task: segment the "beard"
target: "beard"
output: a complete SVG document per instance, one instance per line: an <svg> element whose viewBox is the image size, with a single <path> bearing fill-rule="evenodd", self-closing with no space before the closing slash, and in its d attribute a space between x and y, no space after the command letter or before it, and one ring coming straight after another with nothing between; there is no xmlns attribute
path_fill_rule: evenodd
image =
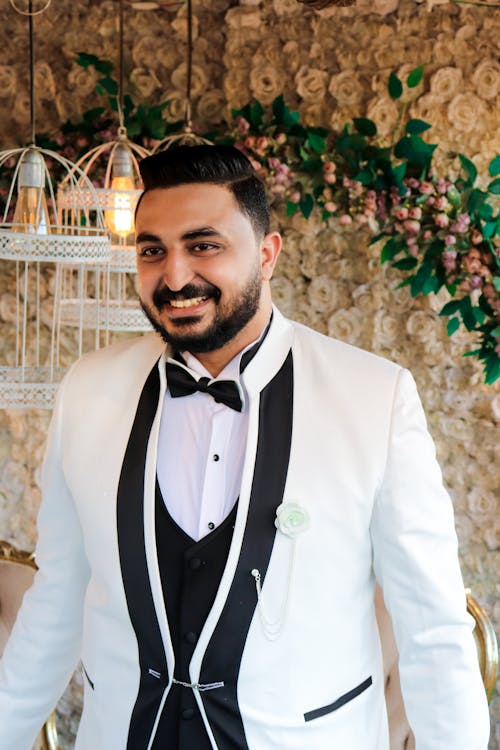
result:
<svg viewBox="0 0 500 750"><path fill-rule="evenodd" d="M262 285L259 266L243 288L224 305L220 305L221 291L213 285L197 286L190 284L177 292L172 292L166 285L155 290L152 298L153 306L149 306L142 299L140 302L142 309L155 331L160 334L163 340L177 351L188 351L194 354L210 352L221 348L235 337L254 317L259 307ZM172 300L192 299L198 297L209 297L213 299L216 307L214 319L206 329L198 333L189 333L189 327L199 321L199 316L195 315L171 320L170 324L179 331L168 331L161 322L159 316L165 304Z"/></svg>

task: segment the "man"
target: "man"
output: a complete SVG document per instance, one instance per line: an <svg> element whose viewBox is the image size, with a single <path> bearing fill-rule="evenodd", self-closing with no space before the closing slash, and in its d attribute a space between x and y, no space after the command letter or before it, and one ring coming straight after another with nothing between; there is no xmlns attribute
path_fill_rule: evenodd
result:
<svg viewBox="0 0 500 750"><path fill-rule="evenodd" d="M388 750L383 677L373 603L375 577L381 582L398 641L403 695L418 750L486 750L488 732L487 711L457 559L451 504L445 492L412 377L398 366L287 321L271 305L270 281L282 242L270 229L263 187L244 156L228 147L181 147L144 160L141 165L145 189L136 214L138 272L141 304L161 338L153 335L120 344L84 358L72 368L61 387L51 429L44 471L44 497L39 517L38 578L24 604L3 661L0 686L0 750L26 750L81 657L85 678L85 702L76 745L79 750L282 750Z"/></svg>

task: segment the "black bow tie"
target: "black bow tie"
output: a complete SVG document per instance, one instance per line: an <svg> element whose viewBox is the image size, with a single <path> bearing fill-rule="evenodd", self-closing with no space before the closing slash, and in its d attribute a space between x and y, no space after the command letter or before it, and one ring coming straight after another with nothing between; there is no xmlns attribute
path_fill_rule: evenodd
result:
<svg viewBox="0 0 500 750"><path fill-rule="evenodd" d="M166 371L170 395L174 398L190 395L196 392L202 392L210 394L216 402L222 403L235 410L241 413L243 406L243 398L241 389L237 382L233 380L227 380L211 381L206 377L202 377L197 380L195 376L184 365L169 358L166 364Z"/></svg>

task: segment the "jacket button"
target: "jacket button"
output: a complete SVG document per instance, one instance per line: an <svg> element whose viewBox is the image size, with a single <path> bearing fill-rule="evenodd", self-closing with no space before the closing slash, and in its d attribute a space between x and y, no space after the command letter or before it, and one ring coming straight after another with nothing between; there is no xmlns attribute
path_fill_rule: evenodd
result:
<svg viewBox="0 0 500 750"><path fill-rule="evenodd" d="M193 708L187 708L182 710L181 715L183 719L188 720L193 718L195 713Z"/></svg>
<svg viewBox="0 0 500 750"><path fill-rule="evenodd" d="M196 557L193 557L189 562L189 567L193 570L197 570L201 565L202 564L200 559Z"/></svg>
<svg viewBox="0 0 500 750"><path fill-rule="evenodd" d="M187 643L194 644L197 642L197 634L191 631L186 633L185 633L184 637Z"/></svg>

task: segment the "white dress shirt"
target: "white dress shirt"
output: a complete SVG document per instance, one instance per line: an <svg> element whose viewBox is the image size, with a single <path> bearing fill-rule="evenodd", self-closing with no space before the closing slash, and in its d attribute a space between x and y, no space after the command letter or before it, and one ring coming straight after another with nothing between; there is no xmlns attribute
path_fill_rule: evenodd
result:
<svg viewBox="0 0 500 750"><path fill-rule="evenodd" d="M159 435L157 473L160 489L167 508L172 518L190 537L196 541L208 534L224 520L231 511L239 495L248 428L248 401L243 382L239 381L246 397L242 412L238 412L223 404L216 402L210 394L199 392L173 399L167 389L161 421ZM256 342L254 341L232 359L214 380L229 379L240 380L240 359ZM210 374L194 355L184 351L182 356L188 367L199 375L213 379Z"/></svg>

